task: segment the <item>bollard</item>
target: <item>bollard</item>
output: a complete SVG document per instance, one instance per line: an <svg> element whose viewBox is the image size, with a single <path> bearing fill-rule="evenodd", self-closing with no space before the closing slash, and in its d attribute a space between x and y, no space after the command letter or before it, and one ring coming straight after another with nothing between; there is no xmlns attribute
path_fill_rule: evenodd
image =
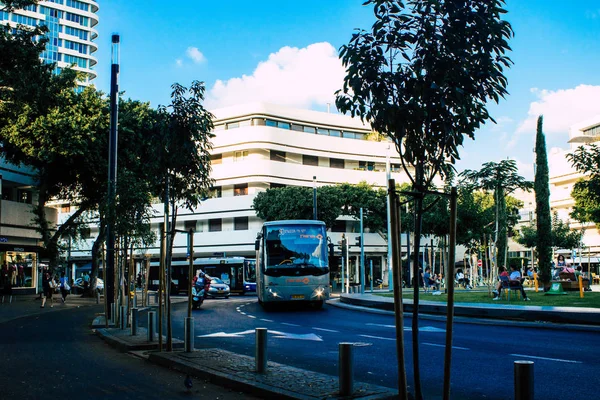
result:
<svg viewBox="0 0 600 400"><path fill-rule="evenodd" d="M534 363L531 361L526 361L523 360L514 362L514 386L515 400L534 400Z"/></svg>
<svg viewBox="0 0 600 400"><path fill-rule="evenodd" d="M136 308L132 308L131 311L131 326L130 328L131 332L131 336L135 336L137 335L138 321L138 309Z"/></svg>
<svg viewBox="0 0 600 400"><path fill-rule="evenodd" d="M255 335L256 347L255 354L256 372L261 373L265 373L267 368L267 328L255 328Z"/></svg>
<svg viewBox="0 0 600 400"><path fill-rule="evenodd" d="M96 304L100 304L100 292L97 288L96 291Z"/></svg>
<svg viewBox="0 0 600 400"><path fill-rule="evenodd" d="M339 396L351 396L353 392L353 343L341 342L339 345Z"/></svg>
<svg viewBox="0 0 600 400"><path fill-rule="evenodd" d="M154 340L156 328L156 313L155 311L152 311L148 312L148 321L147 338L148 342L153 342Z"/></svg>
<svg viewBox="0 0 600 400"><path fill-rule="evenodd" d="M192 352L194 349L194 318L192 317L186 317L184 326L185 330L184 334L185 344L185 352Z"/></svg>
<svg viewBox="0 0 600 400"><path fill-rule="evenodd" d="M119 311L120 309L119 316L119 326L121 330L122 330L126 329L127 325L127 315L126 306L120 306Z"/></svg>
<svg viewBox="0 0 600 400"><path fill-rule="evenodd" d="M584 298L583 278L582 276L583 275L579 275L578 280L579 290L580 294L580 298Z"/></svg>
<svg viewBox="0 0 600 400"><path fill-rule="evenodd" d="M109 322L111 324L114 326L115 325L116 317L116 305L115 303L111 303L110 306L111 312L111 316Z"/></svg>

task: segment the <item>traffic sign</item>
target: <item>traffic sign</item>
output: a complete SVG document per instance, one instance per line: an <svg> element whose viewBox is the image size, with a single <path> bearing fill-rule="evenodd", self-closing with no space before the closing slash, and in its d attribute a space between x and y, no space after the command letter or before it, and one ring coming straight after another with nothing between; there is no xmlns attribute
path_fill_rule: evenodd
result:
<svg viewBox="0 0 600 400"><path fill-rule="evenodd" d="M477 266L480 267L482 267L482 261L480 258L477 262Z"/></svg>

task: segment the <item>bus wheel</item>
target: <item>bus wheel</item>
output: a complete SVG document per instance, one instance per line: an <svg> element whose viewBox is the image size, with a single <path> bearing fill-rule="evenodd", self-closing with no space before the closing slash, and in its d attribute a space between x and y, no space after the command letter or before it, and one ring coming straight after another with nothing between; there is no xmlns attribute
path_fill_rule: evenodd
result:
<svg viewBox="0 0 600 400"><path fill-rule="evenodd" d="M323 300L319 300L321 301L315 301L311 302L311 307L315 309L320 309L322 308L324 303Z"/></svg>

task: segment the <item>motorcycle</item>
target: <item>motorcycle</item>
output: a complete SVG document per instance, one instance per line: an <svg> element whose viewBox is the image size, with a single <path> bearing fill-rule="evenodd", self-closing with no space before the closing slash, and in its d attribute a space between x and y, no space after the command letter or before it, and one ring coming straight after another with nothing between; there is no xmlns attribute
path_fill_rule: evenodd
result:
<svg viewBox="0 0 600 400"><path fill-rule="evenodd" d="M192 308L194 309L198 309L202 305L205 296L204 283L202 279L198 279L192 288Z"/></svg>

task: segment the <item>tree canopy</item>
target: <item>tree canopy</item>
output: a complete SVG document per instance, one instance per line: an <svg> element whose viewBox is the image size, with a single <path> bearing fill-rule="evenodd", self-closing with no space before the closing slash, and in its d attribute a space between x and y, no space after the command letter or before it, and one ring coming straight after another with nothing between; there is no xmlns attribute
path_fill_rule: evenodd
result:
<svg viewBox="0 0 600 400"><path fill-rule="evenodd" d="M575 183L571 195L575 201L571 217L582 222L590 222L595 224L600 229L600 147L594 144L584 146L580 146L572 153L567 156L573 167L586 177Z"/></svg>

